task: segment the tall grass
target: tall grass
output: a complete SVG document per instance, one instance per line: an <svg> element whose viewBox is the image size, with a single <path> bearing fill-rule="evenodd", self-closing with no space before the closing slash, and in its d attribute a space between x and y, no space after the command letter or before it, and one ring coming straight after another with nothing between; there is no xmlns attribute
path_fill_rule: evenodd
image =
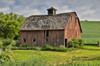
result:
<svg viewBox="0 0 100 66"><path fill-rule="evenodd" d="M40 56L41 57L34 57L34 59L33 60L25 61L11 61L3 63L0 64L0 66L47 66L46 60L44 60L44 58Z"/></svg>

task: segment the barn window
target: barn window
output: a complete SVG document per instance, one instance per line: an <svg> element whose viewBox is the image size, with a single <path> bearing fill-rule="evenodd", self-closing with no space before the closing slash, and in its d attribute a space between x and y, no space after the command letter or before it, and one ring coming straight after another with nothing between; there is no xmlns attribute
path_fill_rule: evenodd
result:
<svg viewBox="0 0 100 66"><path fill-rule="evenodd" d="M34 44L36 41L36 39L33 39Z"/></svg>
<svg viewBox="0 0 100 66"><path fill-rule="evenodd" d="M24 39L24 42L26 42L26 39Z"/></svg>

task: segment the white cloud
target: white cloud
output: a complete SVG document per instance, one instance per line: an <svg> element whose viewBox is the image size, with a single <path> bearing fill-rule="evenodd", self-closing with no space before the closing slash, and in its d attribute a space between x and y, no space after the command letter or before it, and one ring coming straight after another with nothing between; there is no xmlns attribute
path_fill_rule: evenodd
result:
<svg viewBox="0 0 100 66"><path fill-rule="evenodd" d="M11 10L10 9L9 7L4 7L6 8L0 8L1 13L2 12Z"/></svg>
<svg viewBox="0 0 100 66"><path fill-rule="evenodd" d="M67 6L57 7L58 11L58 13L68 12L72 12L74 10L71 9L66 5Z"/></svg>
<svg viewBox="0 0 100 66"><path fill-rule="evenodd" d="M0 11L3 11L5 13L12 11L19 14L27 16L34 15L47 14L47 13L46 9L52 6L57 9L57 13L70 12L75 11L77 12L79 17L81 18L79 19L100 19L97 17L100 17L99 13L100 11L100 7L99 9L100 3L99 5L100 1L100 0L1 0L0 3Z"/></svg>
<svg viewBox="0 0 100 66"><path fill-rule="evenodd" d="M83 12L79 15L81 16L92 15L97 11L94 10L87 10Z"/></svg>

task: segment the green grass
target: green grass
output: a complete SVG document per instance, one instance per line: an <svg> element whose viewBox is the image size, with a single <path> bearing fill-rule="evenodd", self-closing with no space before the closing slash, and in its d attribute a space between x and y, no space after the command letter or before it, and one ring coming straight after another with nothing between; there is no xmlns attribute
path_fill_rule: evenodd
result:
<svg viewBox="0 0 100 66"><path fill-rule="evenodd" d="M92 43L96 44L98 40L99 42L100 40L100 21L81 21L81 23L82 31L83 31L81 36L85 41L87 43L94 44Z"/></svg>
<svg viewBox="0 0 100 66"><path fill-rule="evenodd" d="M35 58L37 58L41 60L41 58L45 60L46 62L50 64L54 64L58 62L59 63L63 63L72 62L72 58L74 61L75 62L81 62L90 60L94 60L100 56L100 47L92 46L84 46L84 48L82 49L78 49L73 51L67 52L62 52L48 51L43 51L29 50L12 50L14 54L13 56L14 60L19 61L29 61Z"/></svg>

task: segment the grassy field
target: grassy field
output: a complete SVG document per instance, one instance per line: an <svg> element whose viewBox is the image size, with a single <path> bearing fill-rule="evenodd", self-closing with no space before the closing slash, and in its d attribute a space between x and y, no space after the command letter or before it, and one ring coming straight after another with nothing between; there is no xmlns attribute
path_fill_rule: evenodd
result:
<svg viewBox="0 0 100 66"><path fill-rule="evenodd" d="M81 21L81 25L83 33L82 31L82 37L86 42L87 43L94 44L92 43L96 44L98 40L99 42L100 40L100 21Z"/></svg>
<svg viewBox="0 0 100 66"><path fill-rule="evenodd" d="M43 59L44 60L48 63L51 64L58 63L56 62L62 63L73 62L71 61L76 62L78 62L94 60L100 57L100 47L92 46L84 46L84 48L82 49L78 49L73 51L67 52L61 52L47 51L42 51L28 50L13 50L14 56L13 56L15 60L20 61L29 61L35 58L38 58L39 60Z"/></svg>

